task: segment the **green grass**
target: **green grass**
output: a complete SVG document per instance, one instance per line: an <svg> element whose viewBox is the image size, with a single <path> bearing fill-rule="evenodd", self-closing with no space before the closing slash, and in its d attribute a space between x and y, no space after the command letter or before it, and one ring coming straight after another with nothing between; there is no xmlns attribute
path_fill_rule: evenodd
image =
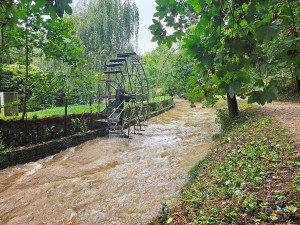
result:
<svg viewBox="0 0 300 225"><path fill-rule="evenodd" d="M64 115L64 107L56 107L54 108L38 111L28 113L28 116L31 117L35 115L38 115L38 117L42 117L56 115ZM88 105L75 105L73 106L69 106L68 109L68 114L76 114L89 113L90 111L90 106ZM150 98L149 100L150 104L152 102L157 102L169 99L171 97L169 96L157 96L154 98ZM97 108L98 106L97 104L93 104L92 106L92 110L93 112L97 112ZM105 107L105 104L101 104L101 109L102 111ZM19 116L21 115L20 113Z"/></svg>
<svg viewBox="0 0 300 225"><path fill-rule="evenodd" d="M54 107L56 108L52 108L44 110L32 112L28 112L28 116L31 117L35 115L38 115L38 117L52 116L55 115L64 115L65 111L65 108L63 107ZM77 105L75 106L69 106L68 109L68 114L76 114L89 113L90 111L90 106L88 105ZM92 111L96 113L98 105L93 103L92 107ZM103 109L105 106L106 105L101 105L101 109Z"/></svg>
<svg viewBox="0 0 300 225"><path fill-rule="evenodd" d="M59 116L64 115L65 111L65 107L55 107L53 108L47 109L33 112L29 112L27 113L28 119L34 119L43 117L54 116ZM71 106L68 106L68 114L76 114L89 113L90 111L90 106L88 105L75 105ZM150 96L149 101L149 103L158 102L165 100L167 100L171 98L170 96ZM1 119L6 120L16 120L20 119L22 114L20 112L19 114L16 118L16 116L12 117L13 116L7 117L1 117ZM97 109L98 105L93 103L92 108L93 113L97 112L99 110ZM105 103L103 103L100 107L101 112L106 107Z"/></svg>
<svg viewBox="0 0 300 225"><path fill-rule="evenodd" d="M213 108L218 109L223 108L227 108L227 100L222 98L223 97L217 96L217 100L218 99L216 103ZM245 109L251 107L255 107L255 104L249 104L246 102L248 101L243 99L237 98L237 101L239 109Z"/></svg>
<svg viewBox="0 0 300 225"><path fill-rule="evenodd" d="M168 95L162 96L153 96L151 95L149 99L149 103L157 102L171 99L172 97Z"/></svg>

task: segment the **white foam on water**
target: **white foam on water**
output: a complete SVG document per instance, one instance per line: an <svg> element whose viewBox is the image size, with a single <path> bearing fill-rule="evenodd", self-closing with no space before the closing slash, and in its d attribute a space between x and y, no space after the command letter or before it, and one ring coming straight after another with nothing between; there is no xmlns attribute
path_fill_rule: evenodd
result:
<svg viewBox="0 0 300 225"><path fill-rule="evenodd" d="M32 163L32 168L23 175L26 176L30 176L36 173L36 171L41 170L39 169L43 168L43 165L39 163Z"/></svg>

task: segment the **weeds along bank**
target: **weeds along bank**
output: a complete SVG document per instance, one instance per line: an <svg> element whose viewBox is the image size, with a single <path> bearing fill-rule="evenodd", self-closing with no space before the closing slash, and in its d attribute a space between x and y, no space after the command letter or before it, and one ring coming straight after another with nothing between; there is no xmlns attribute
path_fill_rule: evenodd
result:
<svg viewBox="0 0 300 225"><path fill-rule="evenodd" d="M152 220L149 224L254 224L298 224L300 220L300 170L299 147L290 141L288 131L277 126L272 119L261 116L258 119L256 109L249 109L240 114L238 118L233 121L229 121L223 111L219 113L218 118L223 127L224 132L219 135L219 142L204 159L196 164L190 171L190 181L182 190L180 200L171 206L163 204L158 217Z"/></svg>
<svg viewBox="0 0 300 225"><path fill-rule="evenodd" d="M104 122L95 121L95 114L70 114L67 119L67 136L64 131L64 117L62 116L49 117L24 121L8 121L0 120L0 169L37 160L57 153L70 147L78 145L84 142L107 134L107 124ZM152 117L164 112L175 106L172 99L171 99L158 102L149 103L149 116Z"/></svg>

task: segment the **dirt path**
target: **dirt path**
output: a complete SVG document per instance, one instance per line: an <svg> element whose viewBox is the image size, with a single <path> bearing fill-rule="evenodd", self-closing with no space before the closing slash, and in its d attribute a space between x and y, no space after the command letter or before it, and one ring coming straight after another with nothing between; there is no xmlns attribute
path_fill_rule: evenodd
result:
<svg viewBox="0 0 300 225"><path fill-rule="evenodd" d="M292 138L300 147L300 103L284 102L274 101L276 102L271 103L259 108L260 111L263 112L272 117L278 122L280 126L287 129L291 132L292 136Z"/></svg>

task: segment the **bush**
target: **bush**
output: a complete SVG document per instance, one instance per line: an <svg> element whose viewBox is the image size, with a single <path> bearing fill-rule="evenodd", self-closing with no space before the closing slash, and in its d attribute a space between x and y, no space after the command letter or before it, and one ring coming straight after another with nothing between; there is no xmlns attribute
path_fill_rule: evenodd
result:
<svg viewBox="0 0 300 225"><path fill-rule="evenodd" d="M211 108L214 107L217 102L218 102L219 98L214 96L208 96L204 99L203 103L203 107L207 108Z"/></svg>
<svg viewBox="0 0 300 225"><path fill-rule="evenodd" d="M231 118L230 120L228 109L217 109L216 117L215 122L220 125L222 130L225 130L227 128L231 121Z"/></svg>
<svg viewBox="0 0 300 225"><path fill-rule="evenodd" d="M216 117L215 122L218 124L220 124L222 132L223 131L229 131L233 128L238 124L242 124L248 120L249 118L249 112L250 114L252 113L246 110L240 111L238 116L234 117L235 118L230 118L229 114L228 109L217 109Z"/></svg>
<svg viewBox="0 0 300 225"><path fill-rule="evenodd" d="M83 121L82 123L79 118L74 118L76 119L71 119L70 129L70 133L73 134L77 133L78 132L86 132L88 130L86 125Z"/></svg>
<svg viewBox="0 0 300 225"><path fill-rule="evenodd" d="M156 102L155 105L155 111L159 111L163 109L163 105L159 102Z"/></svg>

